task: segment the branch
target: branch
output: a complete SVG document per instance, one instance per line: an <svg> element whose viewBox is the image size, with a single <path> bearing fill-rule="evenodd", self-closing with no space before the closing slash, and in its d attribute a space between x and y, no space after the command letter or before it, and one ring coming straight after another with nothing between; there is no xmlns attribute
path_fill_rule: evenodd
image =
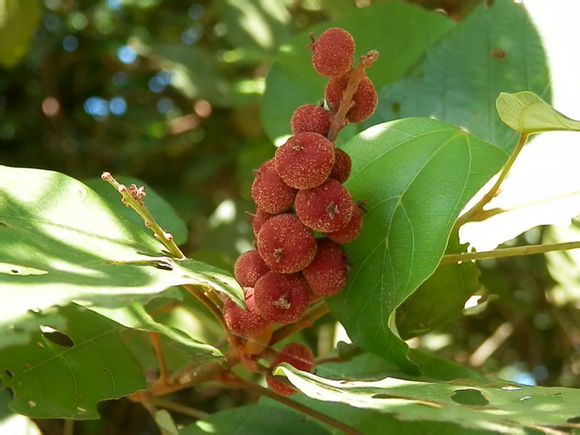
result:
<svg viewBox="0 0 580 435"><path fill-rule="evenodd" d="M365 75L365 71L378 59L379 53L375 50L371 50L365 55L361 56L358 67L349 74L348 82L343 94L338 108L332 119L331 125L327 137L331 142L335 142L339 132L343 128L346 123L346 117L348 112L352 106L352 99L358 88L361 81Z"/></svg>
<svg viewBox="0 0 580 435"><path fill-rule="evenodd" d="M155 238L161 242L168 250L172 255L178 259L185 259L186 257L176 244L171 234L164 231L155 220L145 205L144 200L146 194L143 187L138 187L133 184L128 188L120 183L108 172L104 172L101 176L102 179L112 185L122 196L122 201L124 205L131 208L143 219L145 226L153 231Z"/></svg>
<svg viewBox="0 0 580 435"><path fill-rule="evenodd" d="M252 391L260 395L268 397L285 405L299 412L335 428L342 432L351 435L359 435L361 432L325 414L319 412L304 405L289 399L261 386L252 383L238 377L235 382L241 387Z"/></svg>
<svg viewBox="0 0 580 435"><path fill-rule="evenodd" d="M472 260L479 260L499 258L504 258L518 256L524 256L556 251L570 250L575 249L580 249L580 241L569 242L550 244L515 247L497 249L493 251L487 251L468 253L452 254L444 255L441 260L440 264L447 264L460 263Z"/></svg>
<svg viewBox="0 0 580 435"><path fill-rule="evenodd" d="M458 218L456 225L457 228L469 221L483 211L484 206L488 204L497 194L501 185L507 176L513 165L527 141L528 135L521 133L519 139L514 151L500 173L499 177L487 193L468 211Z"/></svg>
<svg viewBox="0 0 580 435"><path fill-rule="evenodd" d="M329 312L328 308L323 302L315 307L301 319L295 323L289 324L280 328L274 332L270 341L269 345L272 346L298 331L311 327L319 319Z"/></svg>

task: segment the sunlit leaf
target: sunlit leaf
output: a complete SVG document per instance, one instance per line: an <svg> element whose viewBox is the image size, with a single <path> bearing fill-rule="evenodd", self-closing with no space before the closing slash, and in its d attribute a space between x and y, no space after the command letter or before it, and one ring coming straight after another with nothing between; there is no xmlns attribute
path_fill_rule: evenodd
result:
<svg viewBox="0 0 580 435"><path fill-rule="evenodd" d="M540 430L544 427L557 426L563 429L571 430L574 425L572 421L577 415L580 404L580 391L569 388L528 387L503 382L493 385L468 382L438 383L411 381L389 377L373 381L361 380L327 379L314 374L300 371L285 363L275 370L274 374L283 375L297 388L306 395L317 400L344 403L351 406L395 415L404 420L428 420L454 423L468 428L519 434L525 434L527 430Z"/></svg>
<svg viewBox="0 0 580 435"><path fill-rule="evenodd" d="M353 341L363 349L405 364L407 347L399 337L396 329L394 312L435 270L445 250L451 229L459 213L466 203L503 164L508 155L500 148L480 140L451 125L434 120L417 118L385 123L370 128L348 142L344 149L351 155L353 163L351 177L346 183L355 200L366 202L363 230L359 238L346 247L351 267L349 283L342 293L328 302L333 312L345 327Z"/></svg>
<svg viewBox="0 0 580 435"><path fill-rule="evenodd" d="M15 66L26 54L40 20L42 13L42 6L40 0L0 0L0 65L9 68Z"/></svg>

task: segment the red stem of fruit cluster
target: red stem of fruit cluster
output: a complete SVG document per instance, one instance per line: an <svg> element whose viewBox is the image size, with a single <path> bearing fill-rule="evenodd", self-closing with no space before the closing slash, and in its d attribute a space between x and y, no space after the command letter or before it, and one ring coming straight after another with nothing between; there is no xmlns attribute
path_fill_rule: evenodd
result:
<svg viewBox="0 0 580 435"><path fill-rule="evenodd" d="M327 137L331 142L335 142L339 132L347 123L347 114L352 106L353 97L356 92L361 81L365 76L367 69L378 59L379 53L375 50L371 50L365 55L361 56L358 67L349 73L348 83L345 90L342 95L341 101L337 110L333 116L329 132Z"/></svg>

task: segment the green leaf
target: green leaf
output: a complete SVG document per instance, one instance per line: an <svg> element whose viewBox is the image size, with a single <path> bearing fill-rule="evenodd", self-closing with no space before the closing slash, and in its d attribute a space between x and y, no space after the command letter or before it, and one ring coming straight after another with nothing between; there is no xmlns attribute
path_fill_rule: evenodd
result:
<svg viewBox="0 0 580 435"><path fill-rule="evenodd" d="M16 65L25 56L40 21L42 10L42 6L40 0L0 0L0 66L10 68Z"/></svg>
<svg viewBox="0 0 580 435"><path fill-rule="evenodd" d="M144 226L115 213L115 207L107 205L102 198L84 184L62 174L49 171L0 167L0 291L6 303L0 305L0 325L14 325L31 310L43 310L55 305L65 305L72 301L83 304L105 306L122 306L137 301L146 302L153 295L173 286L188 284L210 287L229 296L243 306L243 293L236 281L226 272L194 260L176 261L166 256L163 247Z"/></svg>
<svg viewBox="0 0 580 435"><path fill-rule="evenodd" d="M160 226L167 232L171 233L175 242L179 245L187 242L187 227L184 222L177 214L171 205L167 202L149 185L138 179L131 177L117 176L116 180L127 186L134 184L145 188L146 195L145 204ZM118 216L122 216L126 219L132 221L138 226L143 224L142 220L134 211L127 207L125 207L119 199L119 193L99 177L84 181L85 184L102 197L112 211Z"/></svg>
<svg viewBox="0 0 580 435"><path fill-rule="evenodd" d="M453 28L453 22L444 16L410 5L398 3L390 3L352 10L336 22L322 24L308 30L292 38L289 43L281 47L276 61L269 72L266 83L266 91L263 97L261 111L263 124L269 137L275 141L290 134L290 121L293 111L299 106L305 104L315 104L323 98L326 80L316 74L311 65L311 53L307 46L310 42L310 34L320 35L326 28L339 26L347 30L353 35L357 45L357 57L373 49L379 50L380 58L367 73L378 89L401 78L424 54L427 48L442 36Z"/></svg>
<svg viewBox="0 0 580 435"><path fill-rule="evenodd" d="M321 435L330 433L317 423L307 420L301 415L281 407L266 405L248 405L219 412L206 419L197 422L180 430L180 435L189 435L210 433L228 435L232 434L241 435L267 434L286 435L302 434L307 435Z"/></svg>
<svg viewBox="0 0 580 435"><path fill-rule="evenodd" d="M471 296L480 288L478 267L472 262L465 262L461 264L450 264L439 266L435 271L397 310L397 327L402 338L406 339L415 336L422 335L451 321L460 316L466 301ZM460 245L457 232L455 232L449 241L445 254L466 252L466 246Z"/></svg>
<svg viewBox="0 0 580 435"><path fill-rule="evenodd" d="M58 418L89 419L98 418L97 405L99 401L120 398L146 387L145 375L133 356L121 342L119 334L124 328L120 325L91 311L74 305L61 308L60 313L67 321L66 330L57 330L56 338L48 332L42 333L39 328L32 338L33 344L26 346L17 346L0 353L0 379L3 385L13 391L14 397L10 407L13 411L35 418ZM57 329L48 321L45 325Z"/></svg>
<svg viewBox="0 0 580 435"><path fill-rule="evenodd" d="M351 155L353 163L351 177L346 184L355 200L366 202L363 230L358 240L346 246L351 267L349 283L342 293L328 301L332 311L344 325L353 341L365 350L396 361L409 369L413 369L406 359L407 346L397 335L394 312L435 270L444 252L453 225L459 213L468 201L501 167L507 159L507 154L498 147L482 141L451 125L431 119L407 119L378 125L366 130L348 142L344 149Z"/></svg>
<svg viewBox="0 0 580 435"><path fill-rule="evenodd" d="M411 381L394 378L387 378L370 381L356 381L327 379L310 373L300 371L285 363L273 372L277 375L285 375L292 384L307 396L318 400L344 403L354 407L392 414L403 420L427 420L456 423L466 428L518 434L525 434L527 429L539 430L543 427L557 426L562 429L570 430L575 425L571 422L577 415L580 404L580 390L567 388L528 387L506 383L498 383L492 386L471 381L466 382L438 383Z"/></svg>
<svg viewBox="0 0 580 435"><path fill-rule="evenodd" d="M551 131L580 131L580 122L569 118L555 110L554 108L537 95L532 92L526 91L512 94L503 92L499 95L496 101L497 112L502 121L515 131L526 134L530 134Z"/></svg>
<svg viewBox="0 0 580 435"><path fill-rule="evenodd" d="M484 1L462 22L428 51L424 60L414 71L409 78L382 90L380 94L381 102L374 117L370 120L370 124L400 118L416 116L426 116L446 121L463 127L476 136L500 146L507 151L512 151L517 140L517 135L500 121L495 108L495 100L501 91L513 92L529 90L541 95L547 101L551 100L550 79L544 52L540 38L524 7L510 0L496 0L491 8Z"/></svg>
<svg viewBox="0 0 580 435"><path fill-rule="evenodd" d="M282 1L275 0L219 0L216 5L221 19L227 26L228 31L225 36L234 48L247 46L269 51L278 46L288 35L288 23L291 17Z"/></svg>
<svg viewBox="0 0 580 435"><path fill-rule="evenodd" d="M113 308L95 307L90 307L91 310L128 328L135 329L147 332L154 332L168 337L174 343L191 354L201 354L217 356L222 356L222 353L216 348L208 344L196 340L188 335L183 331L173 328L157 322L150 316L142 305L137 303L134 303L126 307Z"/></svg>

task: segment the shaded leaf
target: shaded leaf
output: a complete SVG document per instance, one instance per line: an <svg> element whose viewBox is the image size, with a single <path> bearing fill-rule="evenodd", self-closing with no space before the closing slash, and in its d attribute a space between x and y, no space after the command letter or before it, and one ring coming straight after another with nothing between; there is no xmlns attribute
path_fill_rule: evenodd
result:
<svg viewBox="0 0 580 435"><path fill-rule="evenodd" d="M466 301L471 296L480 288L478 267L472 262L465 262L461 264L448 264L439 266L431 276L397 309L397 327L402 338L406 339L426 333L454 320L461 315ZM449 241L445 254L466 252L466 246L459 245L458 234L454 233Z"/></svg>
<svg viewBox="0 0 580 435"><path fill-rule="evenodd" d="M15 395L9 407L14 411L35 418L58 418L89 419L98 418L97 405L99 401L123 397L146 387L144 373L139 365L120 340L119 334L124 328L120 325L91 311L75 305L61 308L60 313L67 321L67 328L62 331L72 342L72 346L62 346L52 341L38 329L32 337L33 344L26 346L17 346L0 353L0 378L4 386L10 388ZM48 321L46 326L53 327Z"/></svg>
<svg viewBox="0 0 580 435"><path fill-rule="evenodd" d="M523 5L509 0L496 0L491 8L482 2L467 18L429 50L424 60L407 79L383 89L380 94L381 103L370 123L414 116L426 116L450 122L463 127L476 136L500 146L507 151L513 150L518 136L500 121L495 108L495 100L500 92L533 91L549 101L551 97L549 73L541 40Z"/></svg>
<svg viewBox="0 0 580 435"><path fill-rule="evenodd" d="M15 66L26 54L40 20L42 11L42 6L40 0L0 0L0 65L9 68Z"/></svg>
<svg viewBox="0 0 580 435"><path fill-rule="evenodd" d="M146 301L153 295L173 286L188 284L205 286L226 294L238 303L243 304L242 290L233 277L219 269L194 260L176 261L166 256L162 245L153 238L145 227L116 214L99 196L85 185L65 175L49 171L0 167L0 264L10 267L0 267L0 292L8 302L0 306L0 325L14 325L31 310L42 310L54 305L64 305L72 301L83 304L95 304L107 306L120 306L137 301Z"/></svg>
<svg viewBox="0 0 580 435"><path fill-rule="evenodd" d="M307 46L310 42L310 34L320 35L326 28L339 26L347 30L353 35L357 45L357 57L373 49L379 50L380 58L367 73L378 89L401 78L424 54L427 48L453 28L453 22L442 15L430 12L415 6L398 3L391 3L352 10L336 22L318 25L292 38L289 43L281 47L276 61L269 72L266 83L266 91L262 100L262 119L266 132L271 139L276 141L290 133L290 121L293 111L299 106L305 104L316 104L323 98L326 79L317 75L311 64L311 53Z"/></svg>
<svg viewBox="0 0 580 435"><path fill-rule="evenodd" d="M317 423L307 420L300 414L284 408L268 405L249 405L218 412L204 420L199 421L180 430L179 434L186 435L202 434L207 433L228 435L232 434L241 435L267 434L288 435L302 434L307 435L321 435L330 433Z"/></svg>
<svg viewBox="0 0 580 435"><path fill-rule="evenodd" d="M525 91L513 94L501 92L496 101L497 112L502 121L515 131L522 133L529 134L550 131L580 131L580 122L567 117L557 111L550 105L537 95L532 92Z"/></svg>
<svg viewBox="0 0 580 435"><path fill-rule="evenodd" d="M200 354L218 356L222 356L222 353L216 348L210 345L197 340L191 337L183 331L165 325L156 321L150 316L142 305L134 302L131 306L115 308L91 307L91 310L128 328L135 329L147 332L154 332L166 336L174 343L191 354Z"/></svg>
<svg viewBox="0 0 580 435"><path fill-rule="evenodd" d="M291 383L302 392L310 397L318 400L344 403L354 407L373 410L393 414L404 420L429 420L455 423L467 428L522 434L526 433L526 428L539 430L543 427L556 426L570 430L574 425L567 420L574 418L580 408L580 391L569 388L526 387L507 383L499 383L493 386L473 382L436 383L412 381L394 378L386 378L374 381L355 381L327 379L310 373L300 371L285 363L275 370L274 374L286 376Z"/></svg>
<svg viewBox="0 0 580 435"><path fill-rule="evenodd" d="M397 335L394 311L408 297L434 272L444 252L451 229L459 213L467 202L506 161L508 155L500 148L480 140L451 125L430 119L407 119L374 126L349 141L345 147L353 162L351 177L346 184L354 199L367 202L362 233L357 240L346 247L351 267L349 283L342 293L328 301L332 311L343 324L354 342L365 350L394 360L412 369L406 359L407 346Z"/></svg>

